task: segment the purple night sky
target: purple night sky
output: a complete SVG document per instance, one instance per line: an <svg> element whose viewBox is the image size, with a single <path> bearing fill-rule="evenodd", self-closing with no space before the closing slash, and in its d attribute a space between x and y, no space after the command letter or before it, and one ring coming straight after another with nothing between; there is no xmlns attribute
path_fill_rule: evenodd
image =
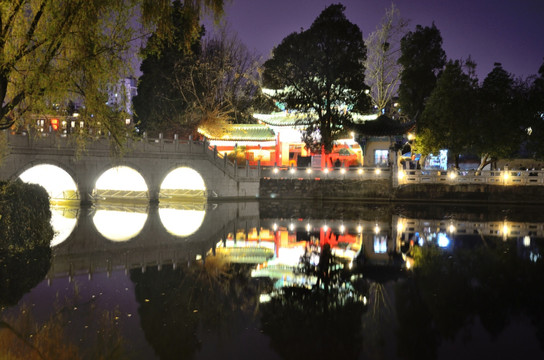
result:
<svg viewBox="0 0 544 360"><path fill-rule="evenodd" d="M395 5L399 8L402 17L410 20L409 30L413 30L417 24L429 27L434 20L443 37L443 47L449 59L465 59L470 55L477 64L477 71L480 81L491 71L494 62L501 62L506 71L523 78L536 73L544 60L544 0L394 0ZM273 47L279 44L285 36L302 28L307 29L324 8L331 4L341 2L346 8L345 13L348 19L360 27L364 37L375 30L383 16L385 9L391 7L391 1L379 0L226 0L226 20L230 29L237 32L239 38L249 49L267 59Z"/></svg>

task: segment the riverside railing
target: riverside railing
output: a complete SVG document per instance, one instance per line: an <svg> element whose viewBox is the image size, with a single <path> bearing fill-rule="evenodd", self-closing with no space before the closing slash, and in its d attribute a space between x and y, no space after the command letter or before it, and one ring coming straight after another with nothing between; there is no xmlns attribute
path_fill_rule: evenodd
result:
<svg viewBox="0 0 544 360"><path fill-rule="evenodd" d="M387 167L340 167L332 168L326 167L322 169L321 168L303 167L277 167L269 167L262 169L261 174L262 178L275 179L283 179L316 180L323 180L327 179L334 180L391 180L391 169Z"/></svg>
<svg viewBox="0 0 544 360"><path fill-rule="evenodd" d="M544 170L518 170L504 169L502 170L484 170L480 171L468 170L470 171L454 170L445 171L439 170L401 170L397 171L397 175L398 185L417 184L435 183L455 185L464 184L480 184L503 185L509 186L513 185L536 186L540 186L544 185Z"/></svg>

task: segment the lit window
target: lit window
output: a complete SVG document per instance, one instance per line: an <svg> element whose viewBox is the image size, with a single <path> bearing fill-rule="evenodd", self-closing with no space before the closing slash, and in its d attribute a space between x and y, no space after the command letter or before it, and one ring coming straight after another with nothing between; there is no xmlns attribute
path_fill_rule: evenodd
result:
<svg viewBox="0 0 544 360"><path fill-rule="evenodd" d="M374 162L376 166L384 166L388 165L388 150L375 150L374 157Z"/></svg>

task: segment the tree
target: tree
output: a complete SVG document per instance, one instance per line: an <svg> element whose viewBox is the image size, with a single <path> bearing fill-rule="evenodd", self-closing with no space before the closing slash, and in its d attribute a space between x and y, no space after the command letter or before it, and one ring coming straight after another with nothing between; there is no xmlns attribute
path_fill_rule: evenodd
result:
<svg viewBox="0 0 544 360"><path fill-rule="evenodd" d="M118 145L125 139L124 114L105 105L107 98L106 90L108 85L127 75L131 42L135 35L135 30L127 25L141 13L141 19L144 26L157 28L162 37L168 38L170 34L169 11L170 0L0 0L0 7L0 114L0 130L30 122L33 114L48 114L58 109L69 100L78 100L84 105L80 118L90 132L109 131ZM196 14L206 7L220 14L222 10L223 0L195 0L187 2ZM77 136L85 137L89 133L81 132Z"/></svg>
<svg viewBox="0 0 544 360"><path fill-rule="evenodd" d="M261 93L259 84L258 61L237 38L222 31L218 36L204 41L199 59L187 69L183 69L184 64L177 65L174 80L176 89L179 95L188 105L183 117L186 124L194 124L191 130L196 131L196 126L205 126L207 130L216 129L220 130L228 123L249 123L254 122L252 115L253 102L257 95Z"/></svg>
<svg viewBox="0 0 544 360"><path fill-rule="evenodd" d="M273 98L277 101L284 103L288 109L297 111L300 116L300 123L306 126L304 137L305 144L315 151L324 147L326 152L331 152L333 142L344 128L350 122L351 116L348 110L363 110L369 108L369 100L364 92L367 88L364 82L364 61L366 57L366 50L360 29L346 18L343 12L346 8L339 3L328 7L319 15L308 30L293 33L284 38L280 44L273 49L272 58L264 62L263 82L264 86L277 90Z"/></svg>
<svg viewBox="0 0 544 360"><path fill-rule="evenodd" d="M140 69L142 73L138 83L137 95L133 99L133 104L136 116L137 125L140 132L154 132L171 131L183 134L181 115L187 108L188 104L180 95L172 75L174 71L183 71L178 77L187 77L191 74L188 69L196 63L199 57L201 37L204 32L203 28L198 35L192 35L190 23L187 19L192 19L194 15L191 9L185 6L179 1L173 1L170 13L173 26L170 37L166 38L156 32L149 39L145 47L141 52L143 59ZM186 46L188 42L191 46Z"/></svg>
<svg viewBox="0 0 544 360"><path fill-rule="evenodd" d="M370 88L370 95L373 106L381 112L391 105L391 99L396 95L400 78L402 67L398 61L400 54L400 40L405 34L408 22L400 16L400 12L393 3L391 8L387 9L381 23L374 32L369 35L365 41L368 52L368 56L365 63L366 71L365 75L367 83Z"/></svg>
<svg viewBox="0 0 544 360"><path fill-rule="evenodd" d="M471 140L472 126L477 109L476 94L476 81L464 72L460 60L453 61L449 60L428 100L421 117L417 122L418 132L416 142L417 150L423 154L436 153L441 149L447 149L454 155L456 168L458 166L459 154L470 148Z"/></svg>
<svg viewBox="0 0 544 360"><path fill-rule="evenodd" d="M530 122L528 132L528 142L527 146L529 151L537 158L544 158L544 150L542 146L544 142L544 63L539 67L538 75L533 80L529 89L528 104L528 118Z"/></svg>
<svg viewBox="0 0 544 360"><path fill-rule="evenodd" d="M417 25L416 30L405 35L401 40L401 55L398 61L403 68L401 75L399 89L399 100L403 114L407 116L410 120L415 120L422 114L425 106L425 102L435 87L439 73L446 63L446 55L442 47L442 38L440 32L433 23L431 27L424 27Z"/></svg>
<svg viewBox="0 0 544 360"><path fill-rule="evenodd" d="M490 163L502 158L509 158L519 153L521 145L526 137L527 120L525 118L525 103L526 91L523 83L515 81L512 75L506 72L500 63L495 63L493 70L486 76L479 91L480 108L477 123L473 130L476 135L475 148L481 158L479 170Z"/></svg>

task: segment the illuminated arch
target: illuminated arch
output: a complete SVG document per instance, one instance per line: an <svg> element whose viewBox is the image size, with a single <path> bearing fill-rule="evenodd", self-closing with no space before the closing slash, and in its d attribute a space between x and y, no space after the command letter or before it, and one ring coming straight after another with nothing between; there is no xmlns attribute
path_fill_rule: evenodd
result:
<svg viewBox="0 0 544 360"><path fill-rule="evenodd" d="M130 210L114 210L103 208L98 208L93 215L93 222L98 232L107 239L111 241L120 242L127 241L137 236L143 228L147 220L148 215L146 211L135 208Z"/></svg>
<svg viewBox="0 0 544 360"><path fill-rule="evenodd" d="M204 204L185 204L181 207L176 208L168 207L159 207L159 216L162 223L167 232L178 237L186 237L196 232L201 226L205 217L206 213Z"/></svg>
<svg viewBox="0 0 544 360"><path fill-rule="evenodd" d="M106 200L110 199L117 200L148 200L148 187L142 175L137 171L127 166L118 166L109 169L100 175L100 176L96 182L93 192L93 197L97 200Z"/></svg>
<svg viewBox="0 0 544 360"><path fill-rule="evenodd" d="M148 191L147 185L144 179L140 173L132 168L127 166L117 166L105 171L98 179L95 185L95 189L100 190L114 190L143 191Z"/></svg>
<svg viewBox="0 0 544 360"><path fill-rule="evenodd" d="M57 166L49 164L40 164L32 167L23 172L19 177L23 182L38 184L44 187L48 193L51 200L57 200L70 199L74 197L78 197L78 191L77 186L72 177L63 169Z"/></svg>
<svg viewBox="0 0 544 360"><path fill-rule="evenodd" d="M204 180L198 172L191 168L187 167L180 167L173 170L166 176L161 184L159 196L163 201L172 201L195 198L202 199L206 198L206 188Z"/></svg>

